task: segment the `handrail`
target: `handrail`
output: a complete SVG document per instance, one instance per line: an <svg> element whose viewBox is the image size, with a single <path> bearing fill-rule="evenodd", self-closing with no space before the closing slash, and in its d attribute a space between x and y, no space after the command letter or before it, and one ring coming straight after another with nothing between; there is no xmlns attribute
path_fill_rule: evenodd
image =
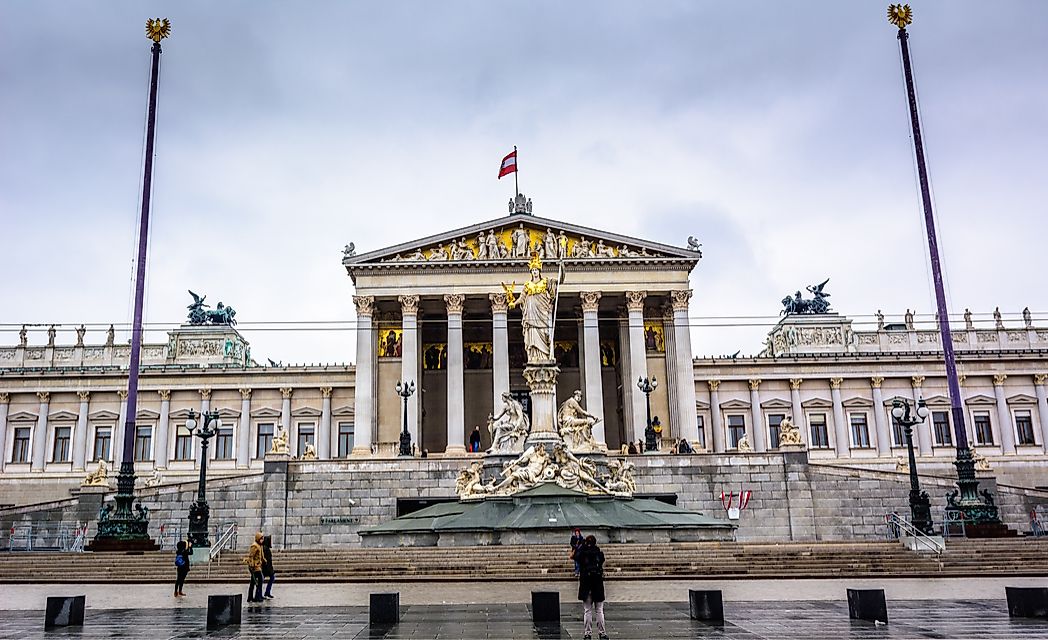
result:
<svg viewBox="0 0 1048 640"><path fill-rule="evenodd" d="M945 544L929 536L915 527L908 521L896 513L890 513L885 516L886 523L900 533L904 533L912 538L919 543L940 556L945 550Z"/></svg>
<svg viewBox="0 0 1048 640"><path fill-rule="evenodd" d="M85 543L88 526L87 524L81 525L78 524L74 537L69 550L72 552L83 552L84 550Z"/></svg>
<svg viewBox="0 0 1048 640"><path fill-rule="evenodd" d="M237 529L237 523L234 522L229 524L225 531L219 537L215 544L210 548L209 555L209 560L214 560L220 557L221 551L227 547L235 549L236 545Z"/></svg>

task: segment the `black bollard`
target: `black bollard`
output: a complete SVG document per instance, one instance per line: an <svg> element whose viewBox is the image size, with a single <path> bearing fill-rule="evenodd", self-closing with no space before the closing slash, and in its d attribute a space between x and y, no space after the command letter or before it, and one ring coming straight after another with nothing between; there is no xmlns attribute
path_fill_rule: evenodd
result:
<svg viewBox="0 0 1048 640"><path fill-rule="evenodd" d="M369 622L371 626L390 625L398 624L400 620L399 592L393 593L371 593L369 601Z"/></svg>
<svg viewBox="0 0 1048 640"><path fill-rule="evenodd" d="M234 595L209 595L208 598L206 627L210 629L228 625L240 625L242 616L242 594Z"/></svg>
<svg viewBox="0 0 1048 640"><path fill-rule="evenodd" d="M720 590L689 590L689 599L690 615L691 619L719 623L724 622L722 593Z"/></svg>
<svg viewBox="0 0 1048 640"><path fill-rule="evenodd" d="M857 619L874 622L886 623L888 619L885 597L883 589L847 589L847 595L850 619Z"/></svg>
<svg viewBox="0 0 1048 640"><path fill-rule="evenodd" d="M1048 618L1048 588L1042 587L1006 587L1006 593L1009 615L1010 617L1033 618Z"/></svg>
<svg viewBox="0 0 1048 640"><path fill-rule="evenodd" d="M559 592L552 592L532 591L532 609L533 623L547 625L560 625L560 611Z"/></svg>
<svg viewBox="0 0 1048 640"><path fill-rule="evenodd" d="M46 601L45 618L45 629L51 629L69 626L83 626L84 620L86 596L74 596L48 597Z"/></svg>

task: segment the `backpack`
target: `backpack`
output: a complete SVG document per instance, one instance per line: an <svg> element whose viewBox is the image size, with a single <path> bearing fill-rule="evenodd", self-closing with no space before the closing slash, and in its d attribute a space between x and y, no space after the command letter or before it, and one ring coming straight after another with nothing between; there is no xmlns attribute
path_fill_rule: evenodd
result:
<svg viewBox="0 0 1048 640"><path fill-rule="evenodd" d="M184 555L180 554L176 554L175 562L175 566L180 568L186 565L186 561Z"/></svg>

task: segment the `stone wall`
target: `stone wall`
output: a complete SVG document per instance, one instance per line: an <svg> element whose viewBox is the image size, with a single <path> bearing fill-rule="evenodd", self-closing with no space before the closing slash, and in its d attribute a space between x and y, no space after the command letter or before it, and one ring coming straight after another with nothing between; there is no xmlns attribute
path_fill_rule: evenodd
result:
<svg viewBox="0 0 1048 640"><path fill-rule="evenodd" d="M753 495L739 522L738 539L752 541L871 539L884 536L884 514L893 510L907 516L908 476L904 473L810 463L803 453L684 456L632 456L637 468L638 494L676 494L679 506L724 519L720 492L750 490ZM268 462L263 473L210 480L207 487L213 527L235 520L245 533L260 529L272 534L277 547L310 548L360 544L357 530L395 518L397 499L453 498L455 480L464 459L404 459ZM101 500L97 494L81 494L68 500L0 510L0 536L7 536L13 524L93 521ZM185 528L188 506L196 497L195 481L140 490L141 502L151 509L151 534L157 536L161 526ZM1028 513L1039 505L1048 505L1048 492L996 485L992 477L983 477L981 486L996 494L1004 522L1015 529L1028 530ZM932 499L933 518L941 518L945 494L953 488L952 478L923 475L920 480ZM7 537L0 537L0 548L7 548Z"/></svg>

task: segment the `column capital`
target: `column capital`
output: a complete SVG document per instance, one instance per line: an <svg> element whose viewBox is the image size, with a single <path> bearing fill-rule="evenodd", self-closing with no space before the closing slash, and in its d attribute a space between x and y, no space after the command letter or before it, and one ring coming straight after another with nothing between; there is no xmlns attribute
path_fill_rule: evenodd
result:
<svg viewBox="0 0 1048 640"><path fill-rule="evenodd" d="M491 304L491 309L493 313L508 313L508 300L507 295L503 292L489 293L489 300Z"/></svg>
<svg viewBox="0 0 1048 640"><path fill-rule="evenodd" d="M0 392L0 404L6 404L10 401L10 396L9 392Z"/></svg>
<svg viewBox="0 0 1048 640"><path fill-rule="evenodd" d="M758 391L762 380L760 379L750 379L748 382L751 391Z"/></svg>
<svg viewBox="0 0 1048 640"><path fill-rule="evenodd" d="M790 378L789 383L792 390L799 390L799 389L803 382L803 378Z"/></svg>
<svg viewBox="0 0 1048 640"><path fill-rule="evenodd" d="M77 396L81 402L87 402L90 397L90 391L77 391Z"/></svg>
<svg viewBox="0 0 1048 640"><path fill-rule="evenodd" d="M402 315L406 316L413 315L417 315L419 306L420 296L416 295L412 295L402 295L397 297L401 305Z"/></svg>
<svg viewBox="0 0 1048 640"><path fill-rule="evenodd" d="M463 311L463 307L465 298L465 294L453 294L444 294L444 300L446 304L447 312L450 315L461 315Z"/></svg>
<svg viewBox="0 0 1048 640"><path fill-rule="evenodd" d="M1003 386L1007 378L1007 374L993 374L993 386Z"/></svg>
<svg viewBox="0 0 1048 640"><path fill-rule="evenodd" d="M694 291L690 289L683 290L676 290L670 291L671 305L673 311L688 311L689 307L689 303Z"/></svg>
<svg viewBox="0 0 1048 640"><path fill-rule="evenodd" d="M958 381L959 385L963 385L965 382L968 376L967 374L959 373L958 376Z"/></svg>
<svg viewBox="0 0 1048 640"><path fill-rule="evenodd" d="M209 388L203 388L198 390L202 400L210 400L212 390Z"/></svg>
<svg viewBox="0 0 1048 640"><path fill-rule="evenodd" d="M46 391L41 391L36 393L38 397L40 402L43 403L49 402L50 392Z"/></svg>
<svg viewBox="0 0 1048 640"><path fill-rule="evenodd" d="M1041 386L1045 385L1048 380L1048 374L1034 374L1033 377L1035 385Z"/></svg>
<svg viewBox="0 0 1048 640"><path fill-rule="evenodd" d="M625 291L626 306L628 312L643 312L644 306L644 301L647 296L647 291Z"/></svg>
<svg viewBox="0 0 1048 640"><path fill-rule="evenodd" d="M333 388L329 386L319 387L322 394L322 398L330 398L332 394Z"/></svg>
<svg viewBox="0 0 1048 640"><path fill-rule="evenodd" d="M843 382L843 378L838 377L834 377L829 379L831 389L840 389L841 385Z"/></svg>
<svg viewBox="0 0 1048 640"><path fill-rule="evenodd" d="M171 394L171 390L167 389L161 389L157 391L157 392L162 400L166 401L170 400Z"/></svg>
<svg viewBox="0 0 1048 640"><path fill-rule="evenodd" d="M583 312L597 312L602 293L599 291L583 291L579 293Z"/></svg>
<svg viewBox="0 0 1048 640"><path fill-rule="evenodd" d="M241 395L244 400L250 399L252 394L252 388L240 388L239 391Z"/></svg>
<svg viewBox="0 0 1048 640"><path fill-rule="evenodd" d="M911 377L911 384L914 389L920 389L926 379L926 376L919 375L915 375Z"/></svg>
<svg viewBox="0 0 1048 640"><path fill-rule="evenodd" d="M126 390L119 390L116 392L118 396L122 401L127 399L128 395L128 391Z"/></svg>
<svg viewBox="0 0 1048 640"><path fill-rule="evenodd" d="M875 376L870 378L871 387L876 389L881 387L885 377L879 376Z"/></svg>
<svg viewBox="0 0 1048 640"><path fill-rule="evenodd" d="M718 390L719 385L721 381L719 380L707 380L708 388L709 386L710 391L714 392Z"/></svg>
<svg viewBox="0 0 1048 640"><path fill-rule="evenodd" d="M293 392L293 388L280 388L280 392L283 399L291 399Z"/></svg>
<svg viewBox="0 0 1048 640"><path fill-rule="evenodd" d="M352 299L355 306L358 317L366 317L370 318L374 312L375 296L360 295L362 296L353 295Z"/></svg>

